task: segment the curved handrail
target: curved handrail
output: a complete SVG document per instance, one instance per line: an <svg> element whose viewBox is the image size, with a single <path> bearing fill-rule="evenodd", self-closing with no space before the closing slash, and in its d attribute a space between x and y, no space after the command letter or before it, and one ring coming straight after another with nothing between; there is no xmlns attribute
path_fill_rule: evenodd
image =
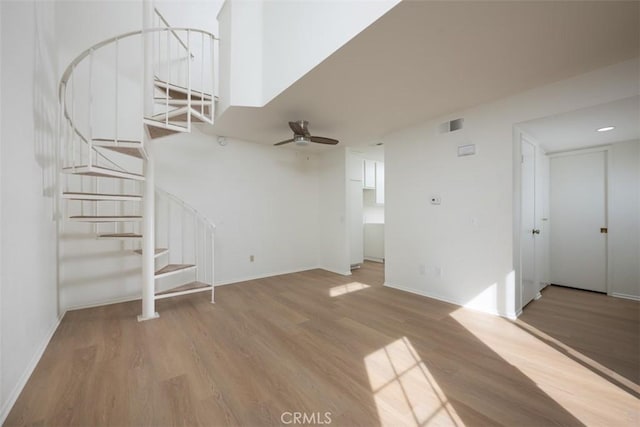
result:
<svg viewBox="0 0 640 427"><path fill-rule="evenodd" d="M59 102L62 102L62 91L63 87L67 82L74 68L86 57L92 52L112 43L135 35L165 31L191 31L209 36L214 40L220 40L217 37L208 31L186 27L155 27L151 28L127 32L100 42L92 46L81 53L69 64L63 73L59 85Z"/></svg>
<svg viewBox="0 0 640 427"><path fill-rule="evenodd" d="M206 216L177 196L157 186L156 185L155 191L170 199L179 204L199 218L209 227L212 232L214 231L216 227L214 223L207 218Z"/></svg>
<svg viewBox="0 0 640 427"><path fill-rule="evenodd" d="M59 102L63 107L62 112L64 120L70 125L73 132L85 143L90 145L87 137L73 124L73 120L69 113L67 104L64 99L66 96L66 87L68 82L76 67L88 56L94 52L117 41L128 38L132 36L171 31L174 35L176 31L187 31L201 34L209 37L213 40L220 40L215 35L207 31L199 29L187 27L154 27L145 29L132 31L115 36L97 43L86 49L74 58L64 71L59 82L58 94ZM104 155L93 147L91 147L92 151L115 167L121 170L125 169Z"/></svg>
<svg viewBox="0 0 640 427"><path fill-rule="evenodd" d="M215 225L204 215L183 200L159 187L155 187L156 207L156 215L155 220L161 222L166 221L166 227L156 228L156 241L160 244L166 243L166 247L169 248L176 260L180 259L180 264L191 263L197 266L196 281L214 285L214 253ZM173 207L179 209L179 216L172 215ZM193 219L193 225L189 227L190 219Z"/></svg>

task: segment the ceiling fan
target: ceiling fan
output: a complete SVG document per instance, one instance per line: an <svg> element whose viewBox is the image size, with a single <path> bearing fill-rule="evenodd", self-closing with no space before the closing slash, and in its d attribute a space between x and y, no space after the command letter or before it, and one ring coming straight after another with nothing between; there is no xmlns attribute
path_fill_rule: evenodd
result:
<svg viewBox="0 0 640 427"><path fill-rule="evenodd" d="M292 139L290 139L273 144L277 146L289 143L294 142L298 145L306 145L311 142L323 144L333 145L338 144L339 141L334 139L318 136L314 136L310 135L308 128L308 121L304 120L300 120L295 122L289 122L289 125L294 134Z"/></svg>

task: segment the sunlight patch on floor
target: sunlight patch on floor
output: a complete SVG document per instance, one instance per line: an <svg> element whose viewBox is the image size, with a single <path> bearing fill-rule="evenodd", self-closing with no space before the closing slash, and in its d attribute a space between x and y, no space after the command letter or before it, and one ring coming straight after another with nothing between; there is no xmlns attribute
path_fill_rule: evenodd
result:
<svg viewBox="0 0 640 427"><path fill-rule="evenodd" d="M543 333L528 325L525 331L507 319L475 312L461 308L451 313L451 317L502 358L530 379L539 388L578 420L587 425L618 425L620 419L626 419L632 425L638 425L640 401L628 392L594 372L599 371L597 362L566 346L572 357L556 349L541 339ZM589 407L590 411L585 411L584 407ZM518 325L525 326L524 321ZM591 369L582 364L590 365Z"/></svg>
<svg viewBox="0 0 640 427"><path fill-rule="evenodd" d="M463 423L409 340L405 336L366 356L364 360L378 413L381 425L404 426L445 425L463 426Z"/></svg>
<svg viewBox="0 0 640 427"><path fill-rule="evenodd" d="M330 289L329 293L331 297L335 297L369 288L371 286L358 282L352 282L350 283L333 287Z"/></svg>

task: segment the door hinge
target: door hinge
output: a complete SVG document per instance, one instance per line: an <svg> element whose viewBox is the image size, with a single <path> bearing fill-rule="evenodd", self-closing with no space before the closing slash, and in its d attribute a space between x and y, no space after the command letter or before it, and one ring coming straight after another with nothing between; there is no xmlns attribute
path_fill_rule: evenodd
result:
<svg viewBox="0 0 640 427"><path fill-rule="evenodd" d="M608 232L608 228L607 227L604 227L600 228L600 233L605 234L609 233Z"/></svg>

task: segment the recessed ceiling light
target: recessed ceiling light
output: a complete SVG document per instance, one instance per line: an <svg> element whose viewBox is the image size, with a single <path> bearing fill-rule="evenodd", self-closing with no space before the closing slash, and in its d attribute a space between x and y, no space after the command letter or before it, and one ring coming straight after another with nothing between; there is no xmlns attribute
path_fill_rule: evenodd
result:
<svg viewBox="0 0 640 427"><path fill-rule="evenodd" d="M610 131L616 128L613 126L605 126L607 127L602 127L595 130L598 132L605 132Z"/></svg>

